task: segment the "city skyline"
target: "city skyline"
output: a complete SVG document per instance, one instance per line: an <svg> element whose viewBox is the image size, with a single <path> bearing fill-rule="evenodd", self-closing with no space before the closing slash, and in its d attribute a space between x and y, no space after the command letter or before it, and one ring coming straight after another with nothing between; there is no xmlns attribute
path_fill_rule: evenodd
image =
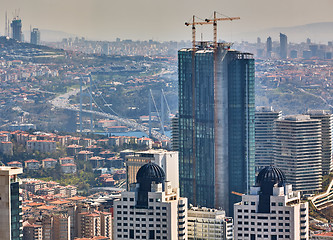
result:
<svg viewBox="0 0 333 240"><path fill-rule="evenodd" d="M321 22L333 22L333 18L328 11L333 4L327 0L322 0L315 6L322 11L314 12L310 1L304 1L296 0L291 3L286 1L267 4L262 0L248 1L238 1L230 3L213 0L208 2L188 1L177 2L173 1L163 2L153 2L149 0L143 0L139 2L119 2L113 3L103 0L97 2L89 0L79 1L75 0L68 2L62 0L57 2L36 0L29 1L15 0L3 4L3 10L0 14L0 34L4 33L5 10L10 21L14 16L15 9L20 9L19 14L22 19L23 30L28 31L30 26L45 30L61 31L94 40L114 40L118 37L122 39L147 40L152 39L160 41L173 40L190 40L191 29L185 27L184 22L189 21L193 14L203 19L211 16L214 10L230 16L239 16L242 20L229 23L220 24L218 36L228 41L251 40L245 38L249 32L259 32L265 29L280 27L288 27ZM198 40L203 33L203 40L212 39L212 29L208 27L197 27L197 34ZM76 6L80 6L79 12ZM272 36L274 40L279 38Z"/></svg>

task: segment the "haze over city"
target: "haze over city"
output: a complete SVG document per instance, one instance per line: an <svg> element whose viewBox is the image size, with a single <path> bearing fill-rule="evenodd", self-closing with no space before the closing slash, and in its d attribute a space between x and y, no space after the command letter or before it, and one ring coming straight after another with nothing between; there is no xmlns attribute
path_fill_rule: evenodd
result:
<svg viewBox="0 0 333 240"><path fill-rule="evenodd" d="M132 1L84 0L80 1L76 0L67 1L63 0L56 1L50 0L34 0L28 1L20 0L2 1L2 10L0 14L0 33L4 32L5 10L11 20L16 9L20 9L19 15L23 20L23 31L29 31L30 26L45 30L61 31L94 40L104 40L113 41L118 37L122 39L145 40L152 39L160 41L175 40L190 40L190 30L184 26L184 22L190 20L193 14L204 19L212 16L214 10L229 16L239 16L242 20L229 23L225 22L220 27L219 36L223 35L223 40L232 41L239 41L244 40L254 42L257 36L264 38L271 32L274 38L278 38L279 29L272 31L265 30L271 28L290 27L314 23L333 22L331 11L333 4L330 0L311 1L307 0L292 0L272 1L258 0L248 1L244 0L228 1L207 0L209 1L188 0L178 1L173 0L167 1L154 1L150 0ZM333 33L321 33L303 30L300 36L291 34L285 29L290 41L304 41L308 37L318 42L325 42L333 39ZM203 40L212 39L210 27L197 27L198 37L203 33ZM290 30L293 34L296 30Z"/></svg>

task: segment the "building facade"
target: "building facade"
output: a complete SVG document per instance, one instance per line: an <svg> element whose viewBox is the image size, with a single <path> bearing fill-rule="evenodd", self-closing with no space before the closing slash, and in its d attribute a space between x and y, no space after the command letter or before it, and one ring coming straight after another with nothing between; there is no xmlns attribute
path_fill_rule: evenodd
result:
<svg viewBox="0 0 333 240"><path fill-rule="evenodd" d="M288 54L287 55L288 49L287 35L280 33L280 58L282 59L286 59Z"/></svg>
<svg viewBox="0 0 333 240"><path fill-rule="evenodd" d="M295 190L305 192L312 192L321 190L322 186L322 145L321 122L319 119L311 119L309 115L295 115L293 116L286 116L284 119L276 120L276 138L274 152L274 165L282 170L286 177L288 183L292 185Z"/></svg>
<svg viewBox="0 0 333 240"><path fill-rule="evenodd" d="M231 217L225 217L225 211L221 210L207 208L203 207L204 208L196 207L191 207L188 211L188 240L198 240L196 239L205 240L233 240L233 221Z"/></svg>
<svg viewBox="0 0 333 240"><path fill-rule="evenodd" d="M31 44L40 45L40 32L38 28L33 28L33 29L30 36L30 42Z"/></svg>
<svg viewBox="0 0 333 240"><path fill-rule="evenodd" d="M275 130L276 120L280 119L282 114L281 111L274 111L272 107L257 107L255 114L255 162L256 172L265 167L274 164L274 152L275 134Z"/></svg>
<svg viewBox="0 0 333 240"><path fill-rule="evenodd" d="M187 199L179 197L179 189L172 189L170 182L165 182L165 175L163 169L154 163L150 162L142 166L137 173L137 186L135 190L121 193L121 197L119 201L114 201L114 234L113 239L119 240L132 239L170 239L174 240L178 239L187 240Z"/></svg>
<svg viewBox="0 0 333 240"><path fill-rule="evenodd" d="M268 239L275 240L280 239L305 240L309 240L309 225L308 202L301 202L300 192L292 191L292 186L285 183L285 178L283 172L279 169L271 166L262 169L258 175L256 186L252 187L250 194L242 196L242 201L234 205L234 229L235 239L240 240L245 240Z"/></svg>
<svg viewBox="0 0 333 240"><path fill-rule="evenodd" d="M323 174L328 174L333 170L332 147L333 147L332 142L333 117L330 111L320 110L309 110L308 113L309 114L311 119L319 119L321 122L322 144L322 170Z"/></svg>
<svg viewBox="0 0 333 240"><path fill-rule="evenodd" d="M181 195L188 198L191 204L215 208L222 208L232 215L233 203L240 201L238 196L229 194L233 191L244 193L254 184L255 175L254 116L255 112L254 93L254 63L253 54L243 53L229 49L230 45L226 44L219 44L216 50L207 43L203 42L193 53L193 49L182 49L178 51L179 75L179 159L180 183Z"/></svg>
<svg viewBox="0 0 333 240"><path fill-rule="evenodd" d="M21 213L22 211L21 207L21 203L19 195L19 184L17 176L22 173L23 173L22 168L8 167L0 167L0 229L0 235L2 240L22 240L23 235L22 222L22 217Z"/></svg>
<svg viewBox="0 0 333 240"><path fill-rule="evenodd" d="M11 24L12 32L12 38L18 41L22 41L23 40L22 37L22 23L20 18L16 17L12 20Z"/></svg>

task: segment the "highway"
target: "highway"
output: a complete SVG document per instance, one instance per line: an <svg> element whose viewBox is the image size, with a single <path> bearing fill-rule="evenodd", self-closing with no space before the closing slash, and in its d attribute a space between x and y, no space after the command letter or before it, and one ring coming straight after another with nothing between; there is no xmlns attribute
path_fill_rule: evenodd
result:
<svg viewBox="0 0 333 240"><path fill-rule="evenodd" d="M142 125L138 123L134 120L131 120L107 113L96 111L86 110L82 109L82 112L92 114L110 119L115 120L124 125L131 128L145 133L149 136L149 128ZM50 103L56 108L65 109L78 112L80 111L79 107L74 106L69 103L69 98L80 93L80 89L74 89L70 91L57 97L52 100L50 100ZM166 140L170 140L170 138L164 135L159 132L152 129L151 133L153 138L158 140L159 141Z"/></svg>

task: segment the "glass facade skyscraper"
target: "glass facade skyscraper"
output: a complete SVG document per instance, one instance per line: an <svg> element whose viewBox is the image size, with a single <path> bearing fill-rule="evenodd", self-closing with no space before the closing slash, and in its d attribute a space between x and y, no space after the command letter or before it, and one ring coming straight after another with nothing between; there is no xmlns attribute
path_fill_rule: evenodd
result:
<svg viewBox="0 0 333 240"><path fill-rule="evenodd" d="M239 200L239 196L231 194L232 191L242 193L246 193L250 186L254 185L255 174L254 165L254 115L255 111L254 94L254 60L252 54L231 50L224 44L219 44L217 50L204 43L193 54L193 49L181 49L178 54L179 62L179 135L180 187L182 196L186 196L191 204L210 207L221 207L231 214L233 213L233 204Z"/></svg>

